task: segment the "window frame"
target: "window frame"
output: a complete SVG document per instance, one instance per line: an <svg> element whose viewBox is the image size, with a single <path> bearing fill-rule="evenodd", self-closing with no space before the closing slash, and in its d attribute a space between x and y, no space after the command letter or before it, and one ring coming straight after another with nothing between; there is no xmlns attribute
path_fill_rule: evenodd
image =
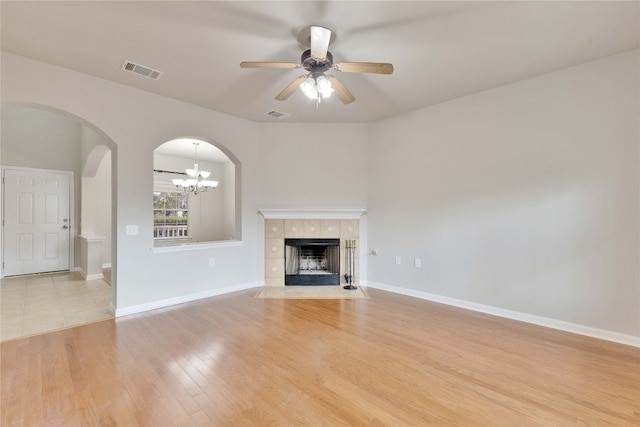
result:
<svg viewBox="0 0 640 427"><path fill-rule="evenodd" d="M161 189L161 190L153 189L153 237L155 241L191 240L190 234L189 213L189 199L188 195L177 190ZM160 224L156 223L156 218L163 217L163 215L158 216L157 212L174 212L176 215L164 215L165 218L171 217L176 218L176 224L174 225L186 225L185 234L174 235L170 236L157 236L156 228L160 226L167 226L171 224L169 223ZM158 197L164 196L168 199L175 199L175 205L167 207L166 198L163 207L157 207L156 202ZM186 212L186 222L179 224L177 224L177 218L183 217Z"/></svg>

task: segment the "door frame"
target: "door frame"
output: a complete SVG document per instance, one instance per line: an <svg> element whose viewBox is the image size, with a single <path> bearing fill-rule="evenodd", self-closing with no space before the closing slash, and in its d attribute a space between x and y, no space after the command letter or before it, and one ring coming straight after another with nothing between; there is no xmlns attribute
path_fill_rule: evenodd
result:
<svg viewBox="0 0 640 427"><path fill-rule="evenodd" d="M77 268L75 264L75 242L78 236L76 228L75 209L75 176L74 171L35 168L4 165L0 166L2 181L0 188L1 212L0 241L0 260L2 263L0 270L0 279L4 278L4 261L5 257L4 248L4 242L5 234L4 230L5 224L5 187L4 189L5 170L25 171L51 173L65 174L69 175L69 225L70 229L69 244L69 271L75 271Z"/></svg>

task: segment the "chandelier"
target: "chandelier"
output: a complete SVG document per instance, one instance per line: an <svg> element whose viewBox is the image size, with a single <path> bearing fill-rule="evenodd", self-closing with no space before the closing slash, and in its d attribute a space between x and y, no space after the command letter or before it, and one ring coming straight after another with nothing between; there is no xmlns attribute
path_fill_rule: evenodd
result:
<svg viewBox="0 0 640 427"><path fill-rule="evenodd" d="M198 148L199 142L193 142L195 149L194 169L185 169L185 173L188 178L186 179L172 179L172 183L176 186L176 188L188 194L193 193L195 196L201 192L205 192L210 189L214 190L220 182L206 179L210 176L210 172L206 171L200 171L198 165Z"/></svg>

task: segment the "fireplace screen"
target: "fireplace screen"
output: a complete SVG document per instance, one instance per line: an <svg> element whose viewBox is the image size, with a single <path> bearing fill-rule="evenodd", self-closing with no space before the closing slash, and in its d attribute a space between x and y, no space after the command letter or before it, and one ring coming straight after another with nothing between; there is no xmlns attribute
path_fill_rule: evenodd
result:
<svg viewBox="0 0 640 427"><path fill-rule="evenodd" d="M339 277L340 271L340 244L339 239L285 239L285 285L339 285L340 281Z"/></svg>

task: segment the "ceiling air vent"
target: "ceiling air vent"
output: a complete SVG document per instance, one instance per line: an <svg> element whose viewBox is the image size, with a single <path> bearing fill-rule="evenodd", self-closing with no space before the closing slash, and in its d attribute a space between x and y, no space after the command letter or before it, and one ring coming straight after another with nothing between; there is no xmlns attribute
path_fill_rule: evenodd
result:
<svg viewBox="0 0 640 427"><path fill-rule="evenodd" d="M157 70L129 61L125 61L122 66L122 70L155 80L159 79L163 73Z"/></svg>
<svg viewBox="0 0 640 427"><path fill-rule="evenodd" d="M272 110L266 113L265 114L265 115L278 119L284 119L290 117L290 114L289 114L274 110Z"/></svg>

